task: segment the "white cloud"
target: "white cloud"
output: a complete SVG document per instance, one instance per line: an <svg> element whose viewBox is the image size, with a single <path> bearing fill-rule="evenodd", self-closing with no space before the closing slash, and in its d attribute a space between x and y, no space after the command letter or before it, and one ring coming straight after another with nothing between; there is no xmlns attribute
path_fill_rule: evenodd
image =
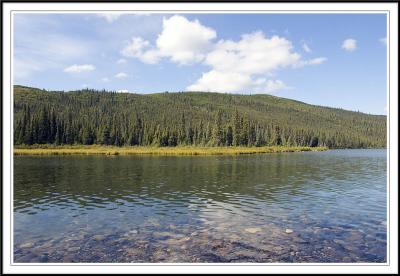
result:
<svg viewBox="0 0 400 276"><path fill-rule="evenodd" d="M305 52L310 53L311 51L311 50L308 45L304 42L303 41L302 47Z"/></svg>
<svg viewBox="0 0 400 276"><path fill-rule="evenodd" d="M150 47L150 43L148 41L144 40L140 37L133 37L131 41L127 46L123 48L121 52L124 56L131 57L135 57L139 58L141 54L142 56L143 51Z"/></svg>
<svg viewBox="0 0 400 276"><path fill-rule="evenodd" d="M122 49L121 54L127 57L130 57L137 58L143 62L145 63L152 64L157 63L160 57L160 55L158 51L151 48L149 41L145 40L140 37L134 37L128 45Z"/></svg>
<svg viewBox="0 0 400 276"><path fill-rule="evenodd" d="M139 59L143 62L153 64L158 62L161 57L165 57L170 59L173 62L184 65L202 61L205 57L207 53L212 47L211 40L216 37L216 32L212 29L201 25L198 20L190 21L183 16L175 15L171 17L163 20L163 29L156 41L156 46L150 45L149 41L145 40L140 37L134 37L131 41L121 52L125 57L134 57Z"/></svg>
<svg viewBox="0 0 400 276"><path fill-rule="evenodd" d="M194 62L198 62L202 60L209 49L212 47L211 42L216 36L216 32L212 29L201 25L198 20L190 21L182 16L176 15L166 19L164 17L163 24L163 29L160 35L158 36L156 44L162 56L168 57L174 62L181 64L188 64Z"/></svg>
<svg viewBox="0 0 400 276"><path fill-rule="evenodd" d="M270 92L289 88L280 80L267 80L262 77L270 76L278 70L284 68L297 68L309 65L317 65L327 60L324 56L304 61L299 53L295 52L291 41L277 35L267 37L260 31L242 35L239 41L227 40L221 40L213 42L217 35L214 29L202 25L198 20L191 21L179 14L163 20L163 28L156 40L155 45L140 37L134 37L121 51L122 56L140 59L143 63L153 64L157 63L163 58L168 58L172 62L182 65L201 63L210 67L209 71L204 73L196 82L188 86L187 90L195 90L223 92L236 92L251 91ZM305 51L312 51L304 42L305 47Z"/></svg>
<svg viewBox="0 0 400 276"><path fill-rule="evenodd" d="M122 89L120 90L115 91L118 93L128 93L129 91L130 90Z"/></svg>
<svg viewBox="0 0 400 276"><path fill-rule="evenodd" d="M121 72L117 74L116 73L115 77L121 79L127 78L128 76L126 73L122 72Z"/></svg>
<svg viewBox="0 0 400 276"><path fill-rule="evenodd" d="M117 62L117 64L123 64L127 63L126 59L120 58L122 59L118 59Z"/></svg>
<svg viewBox="0 0 400 276"><path fill-rule="evenodd" d="M100 80L103 82L108 82L111 80L109 78L105 77Z"/></svg>
<svg viewBox="0 0 400 276"><path fill-rule="evenodd" d="M74 65L67 67L64 70L64 72L71 73L76 73L87 72L95 70L95 66L94 66L90 64L84 64L80 65L74 64Z"/></svg>
<svg viewBox="0 0 400 276"><path fill-rule="evenodd" d="M279 90L287 89L291 89L291 87L289 87L280 80L268 80L266 83L264 91L267 93L271 93L275 92Z"/></svg>
<svg viewBox="0 0 400 276"><path fill-rule="evenodd" d="M308 64L315 65L321 64L327 60L327 58L325 57L318 57L320 58L315 58L308 61Z"/></svg>
<svg viewBox="0 0 400 276"><path fill-rule="evenodd" d="M190 85L186 90L192 91L225 92L245 92L244 90L250 89L253 83L249 75L237 73L238 72L224 72L212 70L206 73L203 73L202 77L194 84Z"/></svg>
<svg viewBox="0 0 400 276"><path fill-rule="evenodd" d="M387 46L387 37L382 37L384 38L380 38L379 40L383 45Z"/></svg>
<svg viewBox="0 0 400 276"><path fill-rule="evenodd" d="M251 92L260 93L272 93L284 89L291 89L280 80L267 80L264 78L253 79L250 75L233 72L221 72L212 70L206 73L203 73L202 77L194 84L190 85L187 89L189 91L222 92L237 93L247 93Z"/></svg>
<svg viewBox="0 0 400 276"><path fill-rule="evenodd" d="M271 37L270 39L266 38L262 32L256 32L254 33L243 35L240 41L236 42L229 40L226 41L222 40L217 43L214 50L208 54L205 63L211 66L218 71L231 71L248 74L264 74L283 67L294 66L301 60L301 56L299 54L292 51L292 43L284 38L276 36Z"/></svg>
<svg viewBox="0 0 400 276"><path fill-rule="evenodd" d="M102 18L106 20L107 22L111 23L119 19L125 13L117 13L113 12L115 13L98 13L96 14L97 16ZM140 12L136 13L130 13L127 15L138 17L149 16L152 14L150 13L143 12Z"/></svg>
<svg viewBox="0 0 400 276"><path fill-rule="evenodd" d="M129 57L135 57L140 58L138 57L144 53L142 52L150 47L150 43L140 37L134 37L130 43L126 47L122 49L121 53L126 56Z"/></svg>
<svg viewBox="0 0 400 276"><path fill-rule="evenodd" d="M210 66L211 70L207 73L203 73L202 77L193 84L187 87L188 90L206 91L237 92L254 91L258 93L269 93L288 88L281 80L268 80L259 77L270 75L282 68L298 68L307 65L321 64L327 59L323 57L309 60L302 60L301 55L293 51L292 43L286 39L275 35L268 39L262 32L256 32L243 35L239 41L221 40L215 45L213 50L208 53L204 63Z"/></svg>
<svg viewBox="0 0 400 276"><path fill-rule="evenodd" d="M139 57L141 61L145 63L152 64L158 63L159 60L161 56L159 51L155 49L151 49L146 51Z"/></svg>
<svg viewBox="0 0 400 276"><path fill-rule="evenodd" d="M105 19L107 22L111 23L117 20L122 14L116 13L100 13L96 15L98 16Z"/></svg>
<svg viewBox="0 0 400 276"><path fill-rule="evenodd" d="M349 39L344 40L342 44L342 48L346 50L347 51L352 51L356 50L357 46L357 41L354 39L349 38Z"/></svg>

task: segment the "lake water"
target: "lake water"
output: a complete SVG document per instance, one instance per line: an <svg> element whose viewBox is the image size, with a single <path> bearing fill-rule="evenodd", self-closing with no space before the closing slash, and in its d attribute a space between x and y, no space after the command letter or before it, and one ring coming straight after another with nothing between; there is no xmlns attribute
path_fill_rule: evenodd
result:
<svg viewBox="0 0 400 276"><path fill-rule="evenodd" d="M331 150L324 152L314 152L244 155L236 156L173 156L56 156L40 157L28 156L14 157L14 262L21 262L191 262L291 262L386 262L386 169L386 150Z"/></svg>

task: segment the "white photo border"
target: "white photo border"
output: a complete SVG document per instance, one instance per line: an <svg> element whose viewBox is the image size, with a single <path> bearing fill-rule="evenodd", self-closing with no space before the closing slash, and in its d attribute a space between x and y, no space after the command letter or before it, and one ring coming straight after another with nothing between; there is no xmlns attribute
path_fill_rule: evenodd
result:
<svg viewBox="0 0 400 276"><path fill-rule="evenodd" d="M2 197L3 201L3 219L2 223L3 237L2 259L3 273L101 273L207 273L383 273L398 273L398 123L398 3L377 2L373 3L317 3L312 3L2 3L3 7L3 79L2 96L3 144L2 148L3 174ZM387 179L388 183L387 190L388 194L387 199L387 263L378 264L372 263L264 263L241 263L237 264L215 263L200 264L194 263L178 263L170 264L150 263L130 264L98 263L58 264L53 263L27 264L13 263L13 218L12 214L13 206L13 130L13 76L12 72L13 42L13 31L12 18L15 13L101 13L99 12L116 13L221 13L280 13L284 14L307 13L311 14L336 13L342 14L349 13L382 13L387 15L387 124L387 159L388 163Z"/></svg>

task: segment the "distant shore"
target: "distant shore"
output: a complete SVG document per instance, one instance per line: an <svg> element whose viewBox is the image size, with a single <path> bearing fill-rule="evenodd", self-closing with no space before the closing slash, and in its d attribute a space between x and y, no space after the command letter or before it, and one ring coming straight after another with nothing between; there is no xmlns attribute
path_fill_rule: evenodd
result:
<svg viewBox="0 0 400 276"><path fill-rule="evenodd" d="M248 154L271 153L289 152L322 151L329 149L326 147L286 147L282 146L258 147L200 147L188 146L166 147L152 147L142 146L120 147L111 146L93 145L35 145L31 146L14 146L14 155L231 155Z"/></svg>

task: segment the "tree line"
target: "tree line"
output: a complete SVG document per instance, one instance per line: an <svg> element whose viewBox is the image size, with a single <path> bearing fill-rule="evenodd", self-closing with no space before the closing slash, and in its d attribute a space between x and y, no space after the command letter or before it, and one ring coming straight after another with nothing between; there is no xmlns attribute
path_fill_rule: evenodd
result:
<svg viewBox="0 0 400 276"><path fill-rule="evenodd" d="M320 108L310 116L304 112L300 112L296 102L287 100L274 105L273 98L261 98L266 104L260 106L256 99L249 101L248 95L237 98L226 95L201 95L205 93L166 93L150 95L137 95L85 90L70 92L50 92L20 87L16 87L14 105L15 114L14 127L14 145L49 144L79 144L90 145L95 144L121 146L175 146L182 145L205 146L326 146L330 148L349 148L386 147L386 119L352 112ZM312 118L324 111L328 113L322 118ZM299 104L306 112L309 106L304 107Z"/></svg>

